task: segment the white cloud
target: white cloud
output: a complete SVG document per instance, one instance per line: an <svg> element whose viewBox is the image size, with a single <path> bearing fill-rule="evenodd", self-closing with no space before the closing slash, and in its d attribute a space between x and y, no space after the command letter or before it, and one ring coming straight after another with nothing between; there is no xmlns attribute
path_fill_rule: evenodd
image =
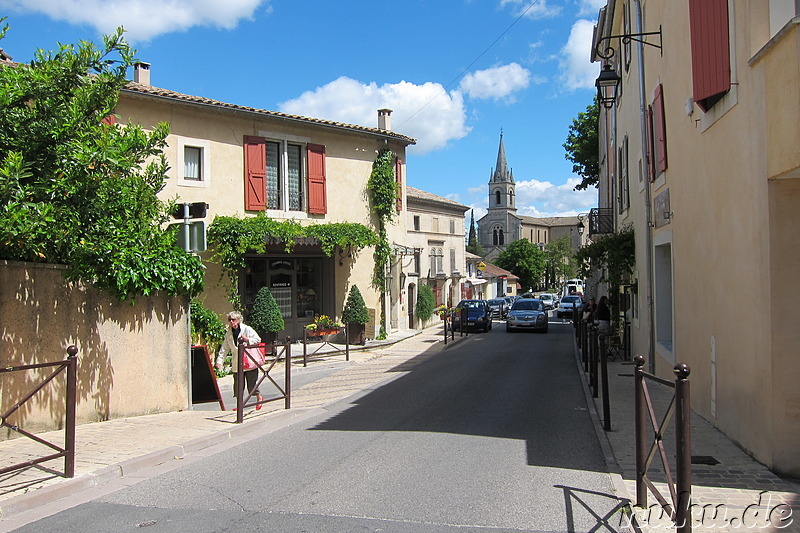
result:
<svg viewBox="0 0 800 533"><path fill-rule="evenodd" d="M526 18L537 19L552 17L557 16L561 11L561 6L556 6L548 5L548 0L501 0L500 4L501 8L511 5L514 15L518 17L523 14Z"/></svg>
<svg viewBox="0 0 800 533"><path fill-rule="evenodd" d="M601 8L607 4L607 0L578 0L579 8L578 15L581 16L592 15L596 16Z"/></svg>
<svg viewBox="0 0 800 533"><path fill-rule="evenodd" d="M535 180L516 181L516 204L519 215L535 217L571 216L587 212L593 207L597 207L597 188L591 188L587 190L575 191L574 187L581 182L580 178L572 176L564 184L558 185L551 182ZM469 201L461 201L475 210L476 222L487 213L487 191L485 186L481 187L472 187L466 190Z"/></svg>
<svg viewBox="0 0 800 533"><path fill-rule="evenodd" d="M497 100L506 98L514 92L529 86L531 79L530 72L515 62L509 64L478 71L466 75L461 82L459 87L464 93L473 98L487 99L491 98Z"/></svg>
<svg viewBox="0 0 800 533"><path fill-rule="evenodd" d="M149 40L162 34L186 30L194 26L209 26L227 29L234 29L240 20L252 18L257 8L262 4L266 4L268 9L269 0L38 0L34 2L27 0L2 0L0 6L16 11L41 13L55 20L76 24L87 24L94 27L100 33L109 34L122 25L126 31L126 39L131 42Z"/></svg>
<svg viewBox="0 0 800 533"><path fill-rule="evenodd" d="M532 180L517 182L516 191L518 214L526 216L540 217L559 216L569 216L584 212L597 205L597 190L593 188L581 191L572 190L581 181L576 176L568 179L566 183L559 185L544 181Z"/></svg>
<svg viewBox="0 0 800 533"><path fill-rule="evenodd" d="M375 82L366 84L344 76L314 90L306 92L294 99L278 104L279 110L286 113L319 118L370 127L377 127L377 110L383 108L393 109L391 119L393 131L413 137L417 140L417 145L408 148L411 153L421 154L445 147L448 142L465 137L470 129L465 125L466 114L461 91L446 92L441 84L429 82L419 85L403 81L398 83L378 86Z"/></svg>
<svg viewBox="0 0 800 533"><path fill-rule="evenodd" d="M561 50L559 61L560 79L566 89L571 90L593 88L600 69L599 65L590 62L592 40L594 23L588 20L583 19L575 22L572 28L567 42Z"/></svg>

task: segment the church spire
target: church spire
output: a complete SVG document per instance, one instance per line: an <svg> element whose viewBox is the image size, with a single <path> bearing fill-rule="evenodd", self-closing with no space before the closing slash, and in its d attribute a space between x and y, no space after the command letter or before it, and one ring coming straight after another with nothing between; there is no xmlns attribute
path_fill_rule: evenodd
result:
<svg viewBox="0 0 800 533"><path fill-rule="evenodd" d="M497 161L492 179L493 182L513 182L513 176L508 167L506 157L503 140L503 132L501 130Z"/></svg>

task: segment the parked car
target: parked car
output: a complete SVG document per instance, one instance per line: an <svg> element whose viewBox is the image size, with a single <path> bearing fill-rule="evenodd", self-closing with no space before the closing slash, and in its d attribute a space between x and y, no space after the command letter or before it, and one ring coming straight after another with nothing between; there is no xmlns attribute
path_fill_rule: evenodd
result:
<svg viewBox="0 0 800 533"><path fill-rule="evenodd" d="M466 320L465 329L475 329L487 332L492 329L492 322L491 311L488 302L484 300L472 299L468 300L462 300L457 307L461 309L466 309ZM459 312L454 315L453 324L453 328L457 329L461 329L461 321L462 313Z"/></svg>
<svg viewBox="0 0 800 533"><path fill-rule="evenodd" d="M556 305L554 295L547 293L542 293L539 297L543 305L545 310L549 310L554 309Z"/></svg>
<svg viewBox="0 0 800 533"><path fill-rule="evenodd" d="M582 309L584 303L581 296L575 294L562 297L557 308L556 313L557 317L561 317L566 316L571 318L573 316L574 308Z"/></svg>
<svg viewBox="0 0 800 533"><path fill-rule="evenodd" d="M507 303L504 298L494 298L487 301L492 313L492 318L504 319L506 316L508 311L508 307Z"/></svg>
<svg viewBox="0 0 800 533"><path fill-rule="evenodd" d="M515 301L515 298L512 296L505 296L504 299L506 302L506 315Z"/></svg>
<svg viewBox="0 0 800 533"><path fill-rule="evenodd" d="M538 299L528 299L524 298L515 301L506 319L506 331L511 332L520 329L530 329L547 333L549 324L547 312L542 301Z"/></svg>

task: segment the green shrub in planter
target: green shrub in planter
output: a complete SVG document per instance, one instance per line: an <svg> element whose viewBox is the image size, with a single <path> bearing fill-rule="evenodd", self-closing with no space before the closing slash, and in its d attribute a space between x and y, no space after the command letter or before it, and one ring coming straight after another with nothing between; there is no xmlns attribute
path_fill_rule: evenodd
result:
<svg viewBox="0 0 800 533"><path fill-rule="evenodd" d="M349 337L349 342L356 344L365 344L364 326L369 320L369 313L359 289L355 284L350 289L342 314L342 322L348 325Z"/></svg>
<svg viewBox="0 0 800 533"><path fill-rule="evenodd" d="M254 328L262 339L262 342L275 342L277 333L285 329L285 323L277 303L267 286L263 286L258 292L248 320L248 325Z"/></svg>
<svg viewBox="0 0 800 533"><path fill-rule="evenodd" d="M418 291L417 301L415 309L415 313L418 319L423 323L429 320L433 314L435 306L435 297L433 291L429 285L420 285Z"/></svg>

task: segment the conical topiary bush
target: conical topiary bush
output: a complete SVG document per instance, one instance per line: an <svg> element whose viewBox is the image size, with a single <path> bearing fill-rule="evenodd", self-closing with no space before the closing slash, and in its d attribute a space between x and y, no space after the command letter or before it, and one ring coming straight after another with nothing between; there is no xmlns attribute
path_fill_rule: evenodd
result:
<svg viewBox="0 0 800 533"><path fill-rule="evenodd" d="M274 297L271 293L267 286L263 286L258 292L249 317L249 325L254 328L261 337L263 342L274 343L278 332L282 331L285 327L285 323L277 303Z"/></svg>
<svg viewBox="0 0 800 533"><path fill-rule="evenodd" d="M349 342L353 344L365 344L365 329L364 325L369 321L369 313L359 289L355 284L350 289L342 314L342 322L348 325L349 338Z"/></svg>

